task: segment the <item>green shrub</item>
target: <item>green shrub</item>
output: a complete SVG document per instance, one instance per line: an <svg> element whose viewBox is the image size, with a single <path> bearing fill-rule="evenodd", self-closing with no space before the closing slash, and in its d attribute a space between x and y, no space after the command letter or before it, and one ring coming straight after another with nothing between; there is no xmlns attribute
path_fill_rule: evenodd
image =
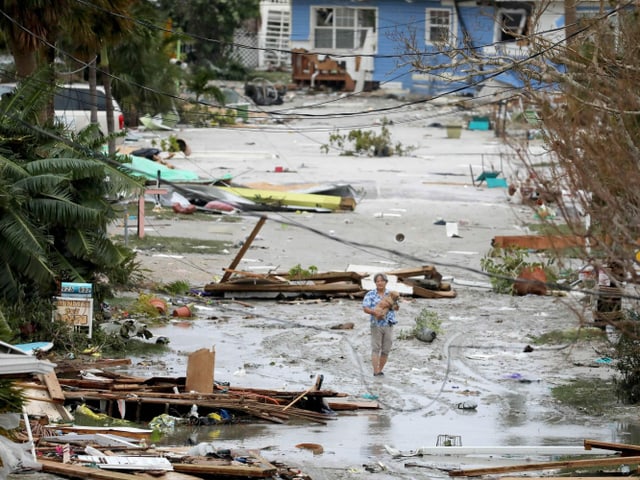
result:
<svg viewBox="0 0 640 480"><path fill-rule="evenodd" d="M481 269L489 274L493 291L497 293L513 294L513 287L514 281L524 268L533 268L538 267L543 269L549 282L555 281L557 275L552 268L553 258L545 263L537 261L531 261L528 259L529 253L527 249L521 248L492 248L480 261Z"/></svg>
<svg viewBox="0 0 640 480"><path fill-rule="evenodd" d="M336 148L342 151L342 155L352 156L353 155L364 155L382 157L397 155L406 155L412 151L415 147L403 147L399 141L396 145L392 145L390 132L387 126L390 122L385 118L383 121L380 133L378 134L371 130L352 130L346 135L335 132L330 135L329 139L329 143L321 146L322 153L328 153L331 148Z"/></svg>

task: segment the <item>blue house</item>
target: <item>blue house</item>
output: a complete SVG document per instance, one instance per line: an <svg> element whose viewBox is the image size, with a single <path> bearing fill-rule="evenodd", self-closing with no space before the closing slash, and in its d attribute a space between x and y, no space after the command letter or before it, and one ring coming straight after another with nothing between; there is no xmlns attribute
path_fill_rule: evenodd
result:
<svg viewBox="0 0 640 480"><path fill-rule="evenodd" d="M549 38L560 41L564 38L564 1L546 2L544 12L535 12L541 3L531 1L453 0L291 0L291 38L293 81L313 85L322 81L347 90L384 89L422 96L433 97L452 92L467 95L477 95L482 89L519 87L524 82L508 69L500 69L489 62L473 62L473 54L477 59L491 57L509 59L526 58L530 50L524 37L542 32ZM578 2L578 18L597 14L598 2ZM464 46L468 56L446 54ZM416 69L414 65L430 65L431 69Z"/></svg>

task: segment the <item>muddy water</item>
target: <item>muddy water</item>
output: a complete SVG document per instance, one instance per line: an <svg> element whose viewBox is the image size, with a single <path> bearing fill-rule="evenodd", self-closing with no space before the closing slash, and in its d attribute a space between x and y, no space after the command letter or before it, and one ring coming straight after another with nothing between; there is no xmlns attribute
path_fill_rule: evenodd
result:
<svg viewBox="0 0 640 480"><path fill-rule="evenodd" d="M464 446L529 446L538 445L581 446L584 439L632 443L640 440L640 423L573 411L556 405L550 395L551 388L572 378L591 376L607 378L613 373L607 368L579 368L576 364L593 362L595 353L591 345L575 349L545 347L524 354L522 348L533 334L567 325L562 304L549 305L549 298L525 297L514 307L512 297L499 297L479 316L466 314L462 305L431 304L431 308L443 308L443 333L431 344L397 338L384 378L372 377L368 363L368 331L365 323L356 323L355 330L341 331L329 328L337 322L351 317L360 303L348 300L323 304L282 305L274 301L256 301L253 308L230 304L199 307L197 319L175 320L152 333L170 338L171 352L160 359L134 358L128 373L146 376L185 376L187 354L201 348L216 348L215 380L240 387L301 391L311 386L317 373L324 374L323 388L346 394L353 399L377 397L381 409L339 413L334 420L321 425L293 421L285 425L256 422L212 426L180 427L158 443L168 445L193 445L209 441L217 448L260 448L267 459L343 473L342 479L370 464L383 461L391 478L422 478L423 469L409 473L403 467L404 458L392 458L385 445L407 453L421 447L431 447L446 439ZM403 304L405 320L427 303L419 300ZM319 443L325 451L320 456L296 447L299 443ZM486 292L468 291L465 304L486 296ZM518 318L539 314L537 322L523 324ZM476 464L478 459L456 458L454 462ZM475 409L462 408L466 403L478 405Z"/></svg>

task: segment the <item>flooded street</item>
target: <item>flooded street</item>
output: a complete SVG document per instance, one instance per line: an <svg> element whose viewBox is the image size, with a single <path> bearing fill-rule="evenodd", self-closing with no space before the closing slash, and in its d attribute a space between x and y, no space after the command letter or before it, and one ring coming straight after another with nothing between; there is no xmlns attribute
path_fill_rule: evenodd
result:
<svg viewBox="0 0 640 480"><path fill-rule="evenodd" d="M540 347L526 354L527 337L548 329L561 328L568 315L560 298L494 296L479 316L468 306L487 297L487 291L463 288L455 300L406 299L400 308L403 313L397 333L409 327L413 313L426 306L443 313L442 334L430 345L414 339L396 339L383 379L373 378L368 363L368 325L359 315L359 300L293 304L255 300L253 309L224 301L217 308L214 301L200 311L201 319L181 320L154 330L154 335L170 337L172 354L164 356L161 363L134 358L131 374L149 376L166 374L182 377L186 369L186 354L199 348L216 348L215 380L235 386L302 392L311 385L316 374L324 374L323 388L345 394L354 399L378 398L380 409L337 412L336 419L324 425L293 421L284 425L255 422L211 426L181 427L159 443L170 445L194 445L208 441L216 448L258 448L267 459L301 467L314 478L356 478L363 473L363 465L383 463L390 478L428 478L447 475L438 469L447 465L455 467L529 461L529 457L502 459L497 455L485 459L477 456L449 457L413 457L409 460L432 466L406 469L407 458L392 456L386 446L406 453L441 443L445 438L464 446L582 446L584 439L618 442L634 442L638 430L617 418L596 417L557 405L551 397L550 388L576 376L593 375L607 377L612 373L608 366L596 367L594 352L591 348L572 349L570 345ZM350 316L358 322L353 330L339 331L330 329L336 320ZM295 446L302 443L320 444L324 452L318 455ZM535 322L518 322L529 315ZM468 404L477 405L476 409L465 409Z"/></svg>
<svg viewBox="0 0 640 480"><path fill-rule="evenodd" d="M370 328L359 299L280 301L244 297L196 300L197 319L172 319L167 325L151 327L154 336L170 338L169 353L159 358L134 358L124 373L145 377L186 375L187 355L201 348L215 349L215 381L233 386L302 392L311 386L317 375L324 375L323 388L356 399L377 399L381 408L339 413L325 425L292 421L284 425L256 422L180 428L160 441L167 445L194 445L210 441L215 448L258 448L266 459L300 467L315 480L358 478L427 478L448 477L447 470L461 466L527 462L531 457L472 456L412 457L410 452L445 441L466 446L582 446L585 439L631 443L640 441L636 411L622 406L611 411L577 411L554 401L550 390L578 379L611 379L616 371L609 365L598 361L603 355L602 339L571 344L535 344L534 339L547 332L574 330L590 315L590 304L580 297L534 296L517 297L492 293L480 264L496 235L521 235L534 220L531 210L509 202L504 189L473 185L470 176L495 161L506 179L523 167L503 160L504 146L491 132L463 131L462 139L451 140L437 124L445 124L460 113L422 105L387 113L392 140L415 147L410 156L397 158L353 157L321 153L320 147L334 127L355 128L350 117L301 120L291 125L249 126L235 129L191 129L178 132L194 150L190 158L172 158L175 168L190 169L209 179L229 175L239 182L286 185L348 183L363 195L354 211L337 213L269 212L264 226L239 263L238 270L262 273L314 265L321 272L372 267L388 269L433 265L452 285L458 296L438 299L402 298L393 348L383 377L373 377L370 362ZM213 215L210 221L146 219L146 232L171 249L166 238L217 239L229 242L228 253L216 255L162 255L146 252L138 256L150 280L157 282L187 281L196 288L218 280L256 224L256 215L242 214L232 223ZM441 321L441 331L431 344L408 335L422 309L433 311ZM370 105L355 100L354 109L387 107L393 100L374 99ZM451 238L435 220L457 223L459 235ZM319 444L323 454L295 447L303 443ZM353 321L353 330L334 330L333 325Z"/></svg>

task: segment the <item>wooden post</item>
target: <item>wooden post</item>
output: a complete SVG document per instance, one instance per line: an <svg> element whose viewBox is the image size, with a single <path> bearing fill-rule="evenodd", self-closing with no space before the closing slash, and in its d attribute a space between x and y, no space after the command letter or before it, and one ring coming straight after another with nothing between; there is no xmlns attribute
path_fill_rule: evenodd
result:
<svg viewBox="0 0 640 480"><path fill-rule="evenodd" d="M244 255L249 248L256 236L259 231L265 223L267 218L262 215L249 236L224 274L220 281L222 283L228 281L230 277Z"/></svg>
<svg viewBox="0 0 640 480"><path fill-rule="evenodd" d="M144 211L145 207L144 192L139 198L138 204L137 221L138 238L142 239L145 235L144 228L145 215ZM128 211L127 214L128 216Z"/></svg>
<svg viewBox="0 0 640 480"><path fill-rule="evenodd" d="M145 217L145 205L144 196L148 194L151 195L160 195L165 194L169 191L165 189L156 188L154 189L145 189L144 193L140 196L138 201L137 222L138 238L142 239L145 235L144 229Z"/></svg>

